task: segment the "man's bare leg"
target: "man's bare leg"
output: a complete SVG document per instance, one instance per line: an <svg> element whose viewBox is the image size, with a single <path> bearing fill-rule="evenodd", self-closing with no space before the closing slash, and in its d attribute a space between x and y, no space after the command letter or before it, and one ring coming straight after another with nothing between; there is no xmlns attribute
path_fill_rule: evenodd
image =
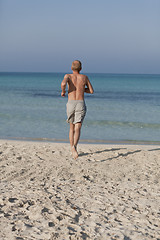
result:
<svg viewBox="0 0 160 240"><path fill-rule="evenodd" d="M77 123L75 125L74 139L74 145L76 149L78 142L80 138L80 136L82 124L81 122Z"/></svg>
<svg viewBox="0 0 160 240"><path fill-rule="evenodd" d="M74 137L75 125L72 123L70 123L69 137L71 148L74 144Z"/></svg>
<svg viewBox="0 0 160 240"><path fill-rule="evenodd" d="M74 140L75 128L75 124L70 123L70 125L69 138L70 142L72 155L74 158L75 160L78 156L78 152L77 154L76 147L74 145Z"/></svg>

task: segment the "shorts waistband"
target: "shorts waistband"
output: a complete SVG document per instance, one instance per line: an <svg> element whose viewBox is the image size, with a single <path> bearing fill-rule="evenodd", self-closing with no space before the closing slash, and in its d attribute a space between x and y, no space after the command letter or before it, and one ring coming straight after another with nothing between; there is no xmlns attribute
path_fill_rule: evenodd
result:
<svg viewBox="0 0 160 240"><path fill-rule="evenodd" d="M74 103L82 102L86 102L83 100L68 100L68 102L74 102L72 103L76 102Z"/></svg>

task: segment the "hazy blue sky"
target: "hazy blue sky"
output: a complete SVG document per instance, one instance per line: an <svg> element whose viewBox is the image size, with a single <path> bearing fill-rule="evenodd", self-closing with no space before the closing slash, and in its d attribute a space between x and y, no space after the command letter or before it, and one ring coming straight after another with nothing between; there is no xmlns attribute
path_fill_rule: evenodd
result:
<svg viewBox="0 0 160 240"><path fill-rule="evenodd" d="M76 0L0 0L0 71L36 71L63 72L70 71L70 67L72 60L77 59L81 60L83 64L83 72L129 73L160 73L160 0Z"/></svg>

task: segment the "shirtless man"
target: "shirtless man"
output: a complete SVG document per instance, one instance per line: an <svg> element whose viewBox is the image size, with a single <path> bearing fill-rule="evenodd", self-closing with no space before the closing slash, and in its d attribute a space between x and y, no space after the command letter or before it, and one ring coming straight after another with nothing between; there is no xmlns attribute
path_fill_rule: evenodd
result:
<svg viewBox="0 0 160 240"><path fill-rule="evenodd" d="M67 114L67 118L68 116L67 122L70 123L69 137L71 148L72 155L76 160L78 157L77 146L80 136L81 129L82 125L86 112L86 107L84 99L84 92L88 93L93 94L94 91L92 86L87 76L82 74L80 74L80 72L82 68L81 62L77 60L76 60L72 62L72 66L71 68L73 72L73 74L66 74L61 84L62 93L61 94L62 97L65 97L66 90L66 86L68 83L68 93Z"/></svg>

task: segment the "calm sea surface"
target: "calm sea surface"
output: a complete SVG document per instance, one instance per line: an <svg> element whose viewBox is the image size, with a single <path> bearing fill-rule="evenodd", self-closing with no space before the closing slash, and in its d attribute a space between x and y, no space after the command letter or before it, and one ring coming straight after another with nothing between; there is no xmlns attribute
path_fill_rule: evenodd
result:
<svg viewBox="0 0 160 240"><path fill-rule="evenodd" d="M87 113L83 125L81 139L119 141L135 140L140 141L160 141L160 75L142 75L120 74L88 74L95 91L94 95L85 94L85 99L87 107ZM60 96L61 92L60 85L64 75L63 73L0 73L0 138L38 138L61 139L68 139L68 135L69 125L65 122L66 118L66 107L67 99Z"/></svg>

